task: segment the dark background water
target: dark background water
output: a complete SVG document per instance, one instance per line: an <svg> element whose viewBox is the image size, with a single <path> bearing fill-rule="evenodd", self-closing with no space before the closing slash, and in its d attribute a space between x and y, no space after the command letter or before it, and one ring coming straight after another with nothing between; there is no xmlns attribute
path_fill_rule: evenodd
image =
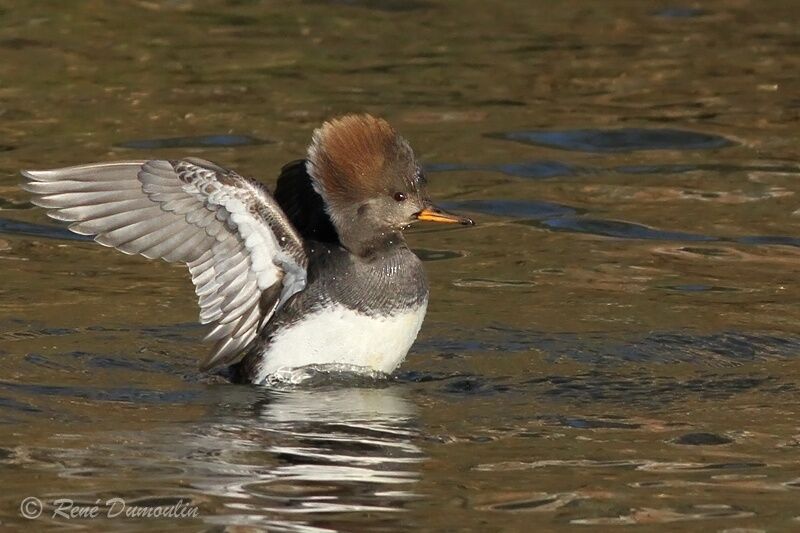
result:
<svg viewBox="0 0 800 533"><path fill-rule="evenodd" d="M0 2L0 357L4 371L0 379L0 526L103 530L248 528L290 531L501 530L579 530L592 525L608 530L792 531L800 528L800 439L798 265L800 3L734 0L695 4L658 1L460 2L369 0L292 2L132 1ZM56 227L18 190L19 170L128 158L200 156L272 183L282 163L302 156L312 129L332 115L356 111L385 116L409 139L427 167L433 196L479 220L475 229L415 229L408 239L426 263L434 293L421 337L397 375L388 383L319 384L298 390L269 390L221 383L196 371L203 354L193 292L184 268L115 254ZM115 496L148 507L188 500L200 510L194 521L23 519L18 509L25 496L89 503Z"/></svg>

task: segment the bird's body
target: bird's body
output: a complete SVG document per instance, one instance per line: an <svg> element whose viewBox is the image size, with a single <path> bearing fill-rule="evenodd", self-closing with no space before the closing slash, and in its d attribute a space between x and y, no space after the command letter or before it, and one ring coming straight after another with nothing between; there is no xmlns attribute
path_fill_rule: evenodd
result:
<svg viewBox="0 0 800 533"><path fill-rule="evenodd" d="M206 369L229 364L239 381L263 383L294 369L310 366L326 366L391 373L402 361L418 334L428 304L428 285L420 260L408 249L401 230L416 220L473 223L433 208L424 192L424 179L408 145L385 121L368 116L351 116L329 122L315 132L308 159L285 166L273 196L264 185L206 161L194 159L135 161L95 164L48 171L26 171L26 189L35 194L35 204L48 208L51 217L71 222L70 228L77 233L95 235L95 241L127 253L187 263L199 298L201 322L214 325L205 339L215 341L213 352L201 366Z"/></svg>
<svg viewBox="0 0 800 533"><path fill-rule="evenodd" d="M285 369L314 365L355 369L360 367L389 374L400 364L413 343L422 324L428 301L428 284L421 261L407 247L404 241L389 244L366 257L354 256L338 245L311 241L307 286L276 313L260 334L260 339L235 368L237 380L259 383Z"/></svg>

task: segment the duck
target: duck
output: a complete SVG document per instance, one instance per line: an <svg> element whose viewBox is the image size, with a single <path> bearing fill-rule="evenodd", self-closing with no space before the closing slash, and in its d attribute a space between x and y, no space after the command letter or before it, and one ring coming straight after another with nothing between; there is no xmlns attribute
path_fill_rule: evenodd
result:
<svg viewBox="0 0 800 533"><path fill-rule="evenodd" d="M24 188L52 219L67 222L72 233L92 236L97 243L123 252L187 265L198 298L200 322L210 328L204 340L214 344L199 368L205 372L223 368L234 382L268 384L306 368L390 375L403 361L417 337L428 307L429 286L422 262L410 249L402 231L419 221L474 226L473 219L444 211L433 203L427 191L427 178L410 145L386 120L367 114L351 114L328 120L314 131L305 158L284 165L272 193L266 184L206 160L195 158L103 162L48 170L23 170Z"/></svg>

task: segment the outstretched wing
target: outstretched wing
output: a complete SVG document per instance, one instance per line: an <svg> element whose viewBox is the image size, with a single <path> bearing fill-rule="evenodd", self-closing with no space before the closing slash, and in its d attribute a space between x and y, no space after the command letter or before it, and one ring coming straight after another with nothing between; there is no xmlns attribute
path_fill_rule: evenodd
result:
<svg viewBox="0 0 800 533"><path fill-rule="evenodd" d="M201 366L204 370L233 361L255 338L261 326L293 295L305 288L307 259L302 241L264 185L206 161L189 158L182 160L130 161L94 164L44 171L22 171L29 180L23 187L35 195L34 203L47 209L52 218L73 223L68 227L75 233L93 235L98 243L115 248L125 253L187 264L199 298L201 323L210 323L214 326L205 339L216 341L212 351Z"/></svg>

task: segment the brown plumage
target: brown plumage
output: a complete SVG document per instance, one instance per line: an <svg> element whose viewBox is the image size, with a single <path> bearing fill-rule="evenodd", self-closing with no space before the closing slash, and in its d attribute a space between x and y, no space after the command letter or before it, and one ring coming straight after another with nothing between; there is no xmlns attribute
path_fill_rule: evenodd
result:
<svg viewBox="0 0 800 533"><path fill-rule="evenodd" d="M315 188L330 202L336 203L353 201L390 192L400 182L406 182L410 190L412 186L411 180L418 179L417 164L409 144L385 120L366 114L345 116L326 122L319 129L315 130L308 154L308 169L315 182Z"/></svg>

